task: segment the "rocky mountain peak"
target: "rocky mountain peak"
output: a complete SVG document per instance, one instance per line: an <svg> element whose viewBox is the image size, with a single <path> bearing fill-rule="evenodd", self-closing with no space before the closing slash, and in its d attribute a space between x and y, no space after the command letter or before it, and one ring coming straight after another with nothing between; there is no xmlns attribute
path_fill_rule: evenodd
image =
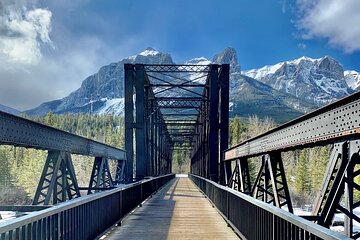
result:
<svg viewBox="0 0 360 240"><path fill-rule="evenodd" d="M32 115L43 115L50 111L56 113L71 112L75 113L80 112L86 112L88 113L92 111L100 113L105 109L113 108L120 109L118 114L122 113L123 98L124 92L124 64L128 63L155 64L174 64L174 63L170 54L160 52L152 48L147 48L138 54L121 60L121 61L101 67L98 72L88 77L82 82L81 87L63 99L53 101L43 104L36 108L30 110L25 113Z"/></svg>
<svg viewBox="0 0 360 240"><path fill-rule="evenodd" d="M285 121L301 115L305 112L350 94L360 87L360 73L353 71L346 71L344 76L343 68L336 60L328 56L317 59L305 57L266 66L248 71L240 72L236 50L230 47L225 49L213 58L214 64L230 64L230 99L231 115L247 116L256 114L262 117L269 116L280 121ZM36 108L25 112L30 115L43 115L51 111L58 114L70 112L77 113L112 114L122 115L124 111L124 64L128 63L157 64L174 64L170 54L160 52L153 48L147 48L136 55L125 58L120 61L101 67L98 72L85 79L80 88L62 99L44 103ZM205 65L213 63L203 57L186 60L185 64ZM203 79L193 74L188 77L202 83Z"/></svg>
<svg viewBox="0 0 360 240"><path fill-rule="evenodd" d="M333 58L329 56L325 56L318 61L318 65L319 71L326 73L329 77L331 77L335 79L343 79L344 77L344 70L340 63L338 62Z"/></svg>
<svg viewBox="0 0 360 240"><path fill-rule="evenodd" d="M360 88L360 72L358 72L354 70L347 70L349 71L344 71L344 73L345 79L349 87L354 90L359 90Z"/></svg>
<svg viewBox="0 0 360 240"><path fill-rule="evenodd" d="M156 50L154 48L148 47L138 54L122 60L121 62L126 60L130 62L131 63L153 64L173 64L173 61L171 55L167 53L163 53Z"/></svg>
<svg viewBox="0 0 360 240"><path fill-rule="evenodd" d="M230 71L231 73L240 72L241 70L240 66L238 63L237 54L235 49L231 47L227 47L220 53L215 55L213 59L213 62L217 64L230 64Z"/></svg>
<svg viewBox="0 0 360 240"><path fill-rule="evenodd" d="M289 93L299 98L312 102L318 106L328 103L332 101L346 96L352 93L352 92L345 80L344 74L344 70L338 61L329 56L325 56L318 59L303 57L289 61L287 61L270 66L266 66L260 69L255 69L243 72L246 76L252 77L276 89Z"/></svg>

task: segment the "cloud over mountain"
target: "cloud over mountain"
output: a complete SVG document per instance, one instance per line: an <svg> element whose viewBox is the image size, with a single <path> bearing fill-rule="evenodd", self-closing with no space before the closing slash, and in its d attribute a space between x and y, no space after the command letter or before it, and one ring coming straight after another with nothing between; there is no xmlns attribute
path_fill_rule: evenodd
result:
<svg viewBox="0 0 360 240"><path fill-rule="evenodd" d="M299 18L296 26L302 31L302 35L305 39L320 38L324 38L328 39L328 43L333 46L338 47L349 53L360 50L360 28L356 27L360 20L360 1L356 0L297 0L297 7L299 11Z"/></svg>
<svg viewBox="0 0 360 240"><path fill-rule="evenodd" d="M52 45L52 43L49 35L51 31L51 21L52 13L48 9L38 8L29 5L28 1L20 1L22 0L11 1L5 0L0 3L0 59L3 61L8 61L13 63L28 64L37 64L41 58L41 44L47 44Z"/></svg>

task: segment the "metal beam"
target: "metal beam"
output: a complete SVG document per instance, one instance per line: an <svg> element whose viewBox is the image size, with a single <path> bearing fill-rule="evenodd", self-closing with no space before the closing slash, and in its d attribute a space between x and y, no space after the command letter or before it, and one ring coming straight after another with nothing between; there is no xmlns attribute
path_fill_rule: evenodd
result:
<svg viewBox="0 0 360 240"><path fill-rule="evenodd" d="M174 88L179 87L204 87L207 85L203 84L150 84L151 87L176 87Z"/></svg>
<svg viewBox="0 0 360 240"><path fill-rule="evenodd" d="M127 158L128 163L126 167L126 178L128 178L130 182L133 180L133 176L134 174L133 170L134 160L134 141L133 136L134 132L133 128L134 120L134 104L133 100L134 88L134 68L132 64L124 64L125 76L125 82L124 86L125 96L125 104L124 108L125 112L125 146Z"/></svg>
<svg viewBox="0 0 360 240"><path fill-rule="evenodd" d="M140 64L135 64L136 79L135 83L136 93L136 125L137 125L135 134L136 136L136 179L141 179L147 176L147 161L146 157L147 157L145 149L145 130L146 132L145 125L145 93L144 82L145 76L144 65Z"/></svg>
<svg viewBox="0 0 360 240"><path fill-rule="evenodd" d="M307 147L316 144L316 145L329 144L345 139L358 139L360 136L360 122L359 118L360 112L360 92L352 95L299 118L289 122L283 125L242 143L225 151L225 160L232 160L243 157L248 157L260 155L276 150L280 150L284 151L290 149Z"/></svg>
<svg viewBox="0 0 360 240"><path fill-rule="evenodd" d="M125 151L99 142L64 131L20 117L16 116L0 111L0 144L18 146L37 149L48 150L55 150L74 154L108 158L118 160L126 160Z"/></svg>
<svg viewBox="0 0 360 240"><path fill-rule="evenodd" d="M181 72L190 73L195 72L199 73L202 72L206 73L209 72L209 65L180 65L166 64L162 65L150 64L149 65L145 65L145 68L146 72L159 72L157 73L166 72Z"/></svg>
<svg viewBox="0 0 360 240"><path fill-rule="evenodd" d="M208 147L207 151L209 151L209 163L208 165L209 169L209 173L208 178L213 181L218 182L219 172L218 173L220 159L219 158L219 121L218 117L219 103L219 89L218 66L216 65L211 65L210 75L209 80L210 80L209 85L209 98L210 102L209 107L209 122L210 122Z"/></svg>
<svg viewBox="0 0 360 240"><path fill-rule="evenodd" d="M226 185L228 176L231 174L231 164L223 161L225 156L224 151L229 147L228 144L229 117L229 76L230 68L229 64L222 64L219 75L220 95L220 127L219 125L220 131L220 180L221 184Z"/></svg>

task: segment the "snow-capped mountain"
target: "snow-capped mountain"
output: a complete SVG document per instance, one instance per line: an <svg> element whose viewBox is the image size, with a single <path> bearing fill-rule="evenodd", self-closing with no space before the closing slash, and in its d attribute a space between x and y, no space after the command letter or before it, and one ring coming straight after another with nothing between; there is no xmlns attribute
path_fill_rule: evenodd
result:
<svg viewBox="0 0 360 240"><path fill-rule="evenodd" d="M148 48L137 55L131 56L116 63L112 63L106 66L101 67L99 71L93 75L90 76L83 81L80 88L73 92L68 96L62 99L43 103L39 107L26 111L26 114L33 115L43 115L49 112L57 113L61 114L66 112L77 113L92 113L103 114L110 113L122 115L123 113L124 101L124 64L129 63L158 64L174 64L170 55L168 54L159 52L151 48Z"/></svg>
<svg viewBox="0 0 360 240"><path fill-rule="evenodd" d="M0 104L0 111L8 113L15 115L21 114L19 113L21 112L13 108Z"/></svg>
<svg viewBox="0 0 360 240"><path fill-rule="evenodd" d="M262 117L268 116L280 122L283 122L301 115L304 113L314 109L313 105L292 95L275 89L248 76L242 75L240 66L237 59L237 54L235 48L225 48L225 50L218 54L217 53L213 59L213 63L219 64L230 63L230 108L232 112L232 115L238 115L242 116L255 115Z"/></svg>
<svg viewBox="0 0 360 240"><path fill-rule="evenodd" d="M230 63L230 107L232 116L237 115L243 116L256 115L262 117L269 116L280 122L286 121L299 116L323 104L347 95L354 91L348 87L347 81L354 84L350 86L359 86L359 72L344 72L340 64L335 60L329 57L314 59L304 57L291 61L279 63L274 65L242 72L237 59L235 48L226 48L220 53L215 55L212 61L202 57L189 60L183 63L193 65L205 65L213 63L219 64ZM100 68L98 72L85 79L79 89L62 99L44 103L35 108L25 112L30 115L43 115L49 112L60 114L65 112L78 113L113 114L124 115L124 63L162 64L174 64L170 54L162 53L151 48L148 48L138 54ZM202 77L198 73L194 73L185 77L203 84L206 78ZM176 96L179 92L169 90L168 94ZM178 81L172 77L171 81Z"/></svg>
<svg viewBox="0 0 360 240"><path fill-rule="evenodd" d="M360 73L356 71L352 70L348 70L350 71L344 71L344 73L345 79L349 87L354 90L359 90L360 88Z"/></svg>
<svg viewBox="0 0 360 240"><path fill-rule="evenodd" d="M317 59L315 59L304 57L290 61L283 62L273 65L266 66L259 69L255 69L243 72L244 75L254 78L276 89L290 94L294 96L311 102L318 106L320 106L353 93L353 90L348 85L344 74L344 70L340 64L334 59L328 56Z"/></svg>

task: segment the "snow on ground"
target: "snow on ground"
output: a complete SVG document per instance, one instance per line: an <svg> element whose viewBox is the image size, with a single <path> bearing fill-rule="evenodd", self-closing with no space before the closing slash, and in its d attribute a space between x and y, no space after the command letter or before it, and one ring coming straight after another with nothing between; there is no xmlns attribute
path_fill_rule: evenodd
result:
<svg viewBox="0 0 360 240"><path fill-rule="evenodd" d="M336 213L333 222L333 226L330 227L331 230L342 233L344 232L344 214L340 213L337 214ZM294 214L300 216L306 216L311 215L312 212L310 207L307 207L303 208L294 208ZM360 223L353 221L354 225L353 228L354 232L360 232ZM358 216L360 216L360 208L358 208L354 210L354 213Z"/></svg>
<svg viewBox="0 0 360 240"><path fill-rule="evenodd" d="M0 216L1 214L2 219L0 219L0 223L8 220L16 218L16 213L11 211L0 211Z"/></svg>

